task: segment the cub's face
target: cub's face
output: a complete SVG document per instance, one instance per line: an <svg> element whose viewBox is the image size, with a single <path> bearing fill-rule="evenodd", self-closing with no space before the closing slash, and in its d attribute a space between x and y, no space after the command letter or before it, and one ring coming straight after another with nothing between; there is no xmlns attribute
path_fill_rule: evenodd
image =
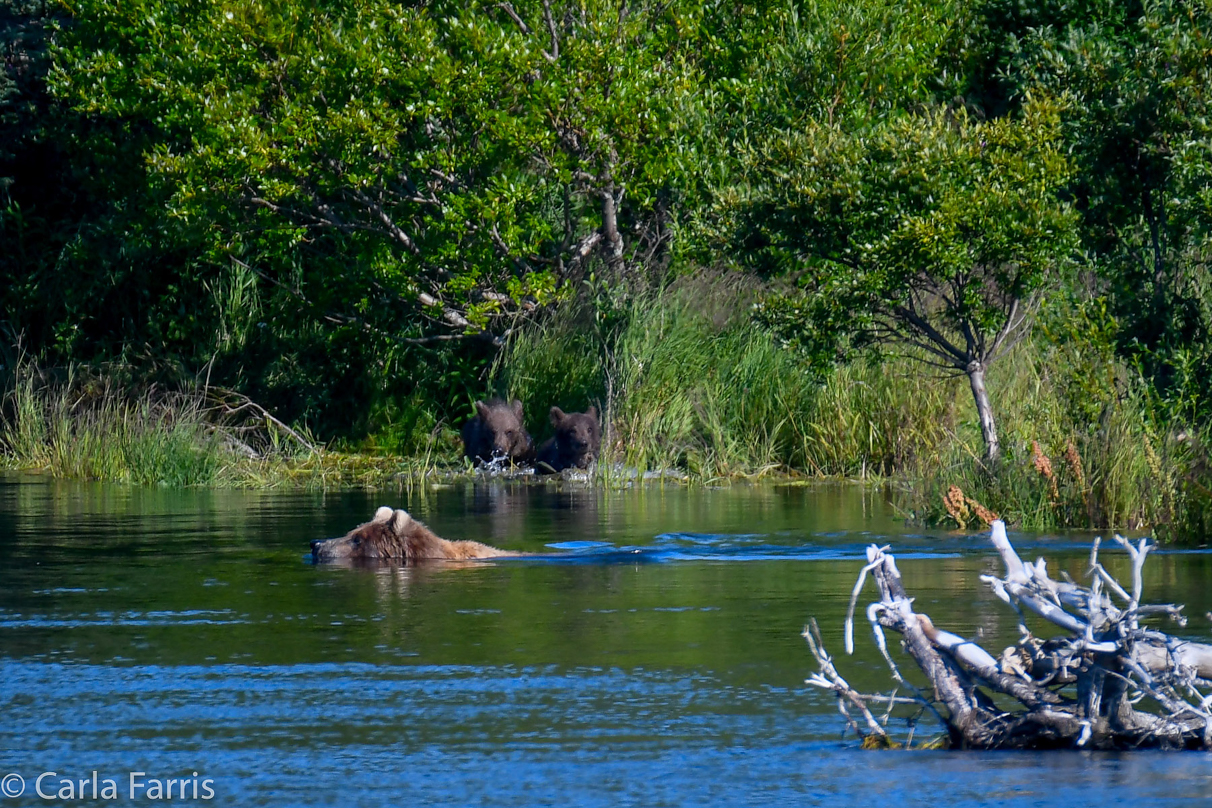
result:
<svg viewBox="0 0 1212 808"><path fill-rule="evenodd" d="M313 541L311 545L313 560L318 562L348 559L371 559L384 557L385 553L398 544L397 540L411 520L411 516L403 510L394 510L385 506L379 508L372 520L355 528L343 537Z"/></svg>
<svg viewBox="0 0 1212 808"><path fill-rule="evenodd" d="M551 418L557 437L563 448L579 460L588 461L591 455L596 454L600 446L600 430L596 408L592 406L583 413L564 413L557 407L552 407Z"/></svg>
<svg viewBox="0 0 1212 808"><path fill-rule="evenodd" d="M492 454L496 457L518 458L527 454L531 447L531 440L523 425L523 411L521 402L515 399L510 406L502 403L489 405L483 402L477 402L476 408L490 438Z"/></svg>

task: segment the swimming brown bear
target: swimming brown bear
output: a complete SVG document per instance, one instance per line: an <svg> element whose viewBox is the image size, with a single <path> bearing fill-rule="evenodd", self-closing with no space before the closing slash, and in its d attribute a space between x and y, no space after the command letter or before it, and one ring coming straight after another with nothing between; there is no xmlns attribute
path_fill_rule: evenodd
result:
<svg viewBox="0 0 1212 808"><path fill-rule="evenodd" d="M537 470L558 472L571 468L587 469L595 461L600 450L600 428L596 407L591 405L584 413L565 413L558 407L553 406L550 411L550 420L556 431L554 436L543 443L537 454Z"/></svg>
<svg viewBox="0 0 1212 808"><path fill-rule="evenodd" d="M499 399L475 402L476 415L463 426L464 455L473 462L489 463L497 460L508 459L514 463L531 462L534 456L534 447L531 437L524 427L522 403L518 400L507 403Z"/></svg>
<svg viewBox="0 0 1212 808"><path fill-rule="evenodd" d="M355 528L343 537L313 541L311 545L313 560L318 562L348 560L371 560L375 559L398 560L408 562L434 560L462 561L520 555L473 541L450 541L440 538L422 523L412 518L406 511L383 506L377 510L372 520Z"/></svg>

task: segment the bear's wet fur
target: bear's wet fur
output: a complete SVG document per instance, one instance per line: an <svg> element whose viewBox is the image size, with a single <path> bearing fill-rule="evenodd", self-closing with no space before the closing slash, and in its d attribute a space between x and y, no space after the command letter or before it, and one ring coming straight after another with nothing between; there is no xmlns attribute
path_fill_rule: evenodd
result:
<svg viewBox="0 0 1212 808"><path fill-rule="evenodd" d="M587 469L596 459L600 450L600 426L596 407L591 405L584 413L565 413L558 407L553 406L550 411L550 419L556 434L541 445L537 456L538 470L559 472L570 468Z"/></svg>
<svg viewBox="0 0 1212 808"><path fill-rule="evenodd" d="M314 541L311 545L313 560L318 562L352 560L395 560L409 562L437 560L463 561L519 555L473 541L450 541L440 538L424 524L414 519L406 511L383 506L377 510L372 520L355 528L343 537Z"/></svg>
<svg viewBox="0 0 1212 808"><path fill-rule="evenodd" d="M531 462L534 457L534 444L524 425L522 402L516 399L510 403L497 399L475 402L476 415L463 426L464 455L473 462L489 463L495 460L508 458L512 463Z"/></svg>

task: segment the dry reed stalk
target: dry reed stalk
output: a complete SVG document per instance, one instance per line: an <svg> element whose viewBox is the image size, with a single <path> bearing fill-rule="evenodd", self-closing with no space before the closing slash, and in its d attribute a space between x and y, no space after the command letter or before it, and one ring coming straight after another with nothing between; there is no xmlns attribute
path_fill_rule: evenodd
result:
<svg viewBox="0 0 1212 808"><path fill-rule="evenodd" d="M993 522L1000 518L997 514L970 497L965 497L966 501L974 514L987 526L991 526Z"/></svg>
<svg viewBox="0 0 1212 808"><path fill-rule="evenodd" d="M948 513L957 523L960 529L964 529L971 515L965 501L965 497L961 489L955 485L951 485L942 499L944 507Z"/></svg>
<svg viewBox="0 0 1212 808"><path fill-rule="evenodd" d="M960 529L964 529L973 514L988 526L998 519L998 515L973 498L966 496L960 487L952 484L943 498L944 507L952 518L958 523Z"/></svg>
<svg viewBox="0 0 1212 808"><path fill-rule="evenodd" d="M1162 501L1163 513L1160 519L1155 519L1155 522L1169 522L1174 512L1174 503L1175 495L1174 486L1170 475L1166 473L1162 466L1161 460L1154 447L1147 427L1143 439L1146 462L1156 484L1162 492Z"/></svg>
<svg viewBox="0 0 1212 808"><path fill-rule="evenodd" d="M1067 442L1064 458L1080 489L1084 505L1087 501L1086 479L1082 460L1074 442L1071 440Z"/></svg>
<svg viewBox="0 0 1212 808"><path fill-rule="evenodd" d="M1042 451L1038 441L1032 440L1032 464L1039 475L1048 481L1049 488L1049 497L1053 508L1057 505L1059 498L1058 485L1051 460Z"/></svg>

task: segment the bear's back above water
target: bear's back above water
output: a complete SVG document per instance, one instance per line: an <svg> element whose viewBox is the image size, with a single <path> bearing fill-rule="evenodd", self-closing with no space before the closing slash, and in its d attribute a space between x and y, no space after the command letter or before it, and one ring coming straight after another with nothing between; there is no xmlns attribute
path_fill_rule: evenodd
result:
<svg viewBox="0 0 1212 808"><path fill-rule="evenodd" d="M596 407L591 405L584 413L565 413L558 407L553 406L550 411L550 419L556 434L543 443L538 452L537 461L556 472L571 468L586 469L595 461L600 451L600 427ZM547 471L540 465L540 470Z"/></svg>
<svg viewBox="0 0 1212 808"><path fill-rule="evenodd" d="M371 521L358 526L343 537L313 541L311 545L313 558L317 562L344 560L370 560L381 559L406 561L445 560L461 561L515 555L499 549L473 541L450 541L440 538L422 523L414 519L406 511L383 506L378 509Z"/></svg>
<svg viewBox="0 0 1212 808"><path fill-rule="evenodd" d="M473 462L489 463L494 460L507 458L514 463L528 462L533 459L534 449L531 437L523 425L523 406L518 399L509 404L499 399L475 402L476 414L463 427L464 455Z"/></svg>

